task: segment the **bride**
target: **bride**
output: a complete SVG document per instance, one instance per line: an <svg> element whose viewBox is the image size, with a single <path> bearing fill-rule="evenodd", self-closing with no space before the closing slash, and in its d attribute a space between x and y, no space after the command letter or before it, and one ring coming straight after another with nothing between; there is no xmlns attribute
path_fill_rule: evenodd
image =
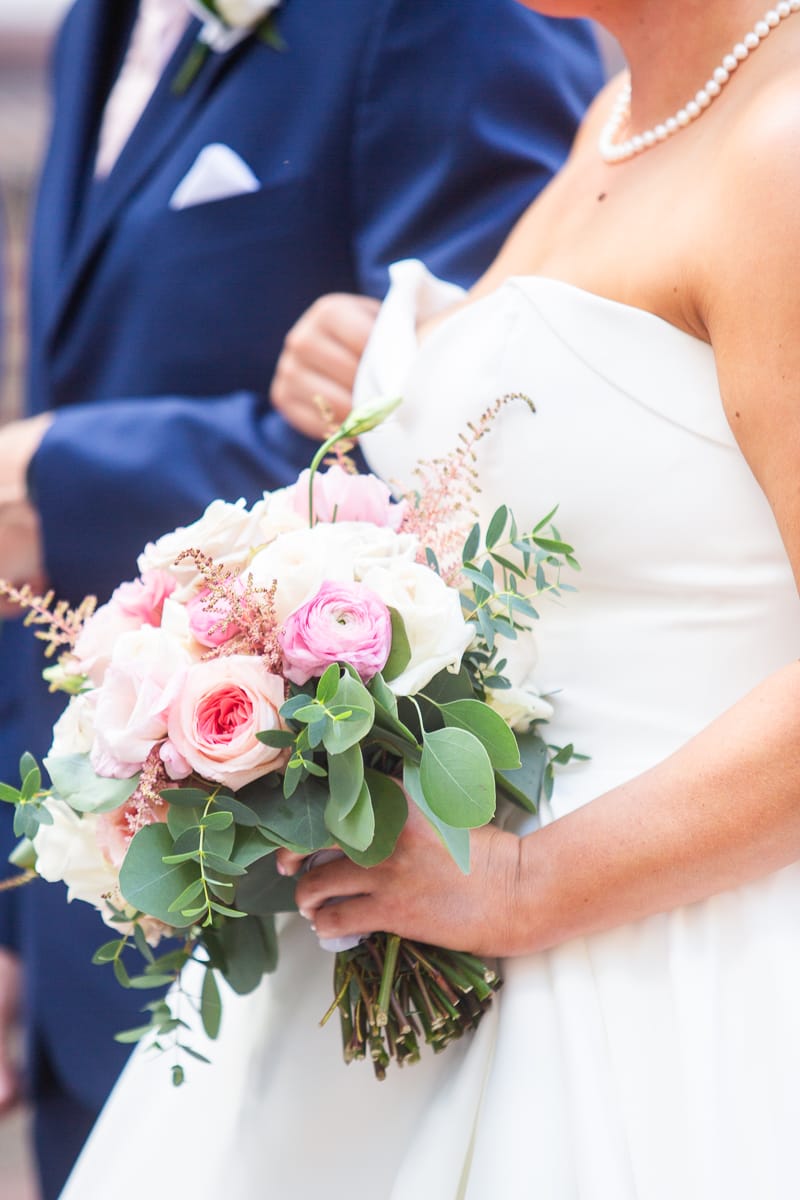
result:
<svg viewBox="0 0 800 1200"><path fill-rule="evenodd" d="M473 834L471 875L460 875L425 824L409 824L392 859L366 872L344 859L315 867L297 885L301 916L287 920L280 969L251 997L228 1001L224 1033L184 1089L170 1090L163 1062L134 1056L64 1194L64 1200L172 1195L307 1200L320 1195L388 1200L523 1200L794 1200L800 1175L800 1028L795 1009L800 987L800 611L795 582L800 569L800 309L796 276L800 253L800 0L762 12L756 0L551 0L531 6L553 16L587 15L605 23L624 48L631 79L612 83L590 112L566 168L519 223L484 279L466 297L412 263L399 264L361 367L359 394L401 391L406 400L391 424L369 436L364 448L373 468L404 481L414 461L450 447L458 430L505 392L525 392L536 408L508 406L481 446L482 508L508 502L524 525L559 503L559 525L583 561L577 595L544 611L537 635L536 685L555 694L552 741L573 740L591 759L563 772L536 828L487 828ZM341 1066L337 1030L315 1024L329 997L330 965L302 916L326 939L371 928L504 958L505 987L475 1036L377 1085L368 1066Z"/></svg>

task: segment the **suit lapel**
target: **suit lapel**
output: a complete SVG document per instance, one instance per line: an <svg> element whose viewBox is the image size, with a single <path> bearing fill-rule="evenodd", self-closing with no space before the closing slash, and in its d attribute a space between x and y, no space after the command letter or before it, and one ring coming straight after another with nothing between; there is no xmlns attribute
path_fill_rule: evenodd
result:
<svg viewBox="0 0 800 1200"><path fill-rule="evenodd" d="M213 54L203 65L197 77L183 95L175 95L171 89L174 76L194 43L200 26L196 20L192 20L112 170L91 204L87 206L86 219L78 222L77 235L65 261L58 297L53 307L49 333L51 343L57 336L70 304L94 258L102 246L115 219L129 198L147 177L179 136L205 98L229 59L229 54ZM91 142L92 162L87 163L84 178L90 187L95 137ZM101 0L105 7L109 0Z"/></svg>

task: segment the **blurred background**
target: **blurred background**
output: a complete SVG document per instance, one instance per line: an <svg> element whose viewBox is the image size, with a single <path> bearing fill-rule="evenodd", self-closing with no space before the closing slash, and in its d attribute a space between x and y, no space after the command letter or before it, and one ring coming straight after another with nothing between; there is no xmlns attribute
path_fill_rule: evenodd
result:
<svg viewBox="0 0 800 1200"><path fill-rule="evenodd" d="M2 242L3 257L2 306L4 312L0 356L0 423L17 416L21 411L24 361L25 295L25 248L30 208L49 119L47 95L47 65L50 45L56 26L71 0L0 0L0 195L3 215ZM28 1157L28 1114L24 1109L0 1120L0 1200L37 1200ZM605 43L610 68L615 69L621 64L616 47Z"/></svg>
<svg viewBox="0 0 800 1200"><path fill-rule="evenodd" d="M3 214L3 304L2 371L0 375L0 422L19 414L21 402L21 375L24 351L22 335L24 327L24 248L30 202L47 127L46 68L50 38L69 0L0 0L0 191ZM23 1110L0 1120L0 1200L37 1200L28 1155L28 1113Z"/></svg>

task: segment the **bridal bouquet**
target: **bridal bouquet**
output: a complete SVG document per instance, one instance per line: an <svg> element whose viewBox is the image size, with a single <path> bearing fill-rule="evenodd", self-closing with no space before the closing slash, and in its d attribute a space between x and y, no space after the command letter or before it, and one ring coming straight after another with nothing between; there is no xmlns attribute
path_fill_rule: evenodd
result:
<svg viewBox="0 0 800 1200"><path fill-rule="evenodd" d="M419 489L397 501L378 477L349 473L341 439L361 434L385 412L354 413L293 486L267 494L252 507L215 500L199 520L148 545L138 560L139 574L97 609L89 598L77 609L1 584L1 592L20 603L57 662L44 673L52 686L70 694L42 770L29 754L22 758L20 787L0 785L0 799L15 804L16 862L95 906L116 935L97 950L95 962L110 964L124 987L181 989L181 969L191 957L205 968L198 1002L203 1026L213 1038L221 1021L217 972L243 994L277 965L274 913L293 908L293 883L276 873L273 854L281 846L305 854L342 853L366 868L391 855L411 803L419 806L463 871L469 871L469 830L491 821L499 794L534 812L541 789L572 750L546 746L535 729L550 708L535 692L509 686L500 644L536 619L535 594L560 588L559 569L575 558L546 518L530 531L519 531L510 511L500 507L484 531L468 517L473 446L490 426L493 412L471 429L452 456L421 469ZM473 957L375 932L336 954L332 1012L340 1010L346 1059L369 1056L381 1078L390 1060L415 1060L422 1038L438 1049L476 1023L499 981L491 968ZM130 1042L148 1036L194 1054L169 996L144 1005L145 1023L119 1036ZM145 959L142 974L131 976L122 954L134 942ZM322 473L322 456L333 452L336 461Z"/></svg>

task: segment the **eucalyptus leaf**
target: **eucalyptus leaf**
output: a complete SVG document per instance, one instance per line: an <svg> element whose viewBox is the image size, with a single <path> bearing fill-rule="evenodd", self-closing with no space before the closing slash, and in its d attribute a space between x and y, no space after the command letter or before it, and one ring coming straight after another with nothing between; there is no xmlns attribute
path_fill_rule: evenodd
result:
<svg viewBox="0 0 800 1200"><path fill-rule="evenodd" d="M360 745L355 745L339 754L331 754L328 759L328 781L329 795L328 806L337 813L339 819L345 818L352 810L359 799L364 780L364 764Z"/></svg>
<svg viewBox="0 0 800 1200"><path fill-rule="evenodd" d="M309 778L301 781L290 799L286 799L279 793L273 793L273 797L259 805L259 814L262 826L276 835L280 842L298 848L301 852L311 853L330 844L330 835L324 822L324 812L328 797L327 789Z"/></svg>
<svg viewBox="0 0 800 1200"><path fill-rule="evenodd" d="M515 735L502 717L487 705L476 699L453 701L442 706L441 710L446 726L465 729L472 733L480 740L487 752L493 767L497 769L513 770L521 765L520 754Z"/></svg>
<svg viewBox="0 0 800 1200"><path fill-rule="evenodd" d="M271 913L297 911L294 897L296 882L295 878L278 875L274 854L253 864L249 869L247 875L238 884L236 896L237 908L249 914L261 915Z"/></svg>
<svg viewBox="0 0 800 1200"><path fill-rule="evenodd" d="M222 927L206 931L205 940L215 966L220 970L233 990L240 994L245 994L253 990L259 983L264 974L276 969L278 949L273 917L249 916L243 919L225 923Z"/></svg>
<svg viewBox="0 0 800 1200"><path fill-rule="evenodd" d="M389 608L392 636L390 653L382 671L385 680L390 681L395 679L404 671L411 659L411 648L403 619L399 611L390 606Z"/></svg>
<svg viewBox="0 0 800 1200"><path fill-rule="evenodd" d="M323 743L329 754L338 754L359 742L368 734L374 722L375 706L373 699L366 687L349 673L345 673L341 679L335 695L329 707L331 712L337 715L342 714L342 718L330 722L323 738ZM349 712L346 718L343 714Z"/></svg>
<svg viewBox="0 0 800 1200"><path fill-rule="evenodd" d="M373 805L375 829L373 840L365 851L359 851L340 840L339 844L348 857L362 867L372 867L385 859L392 853L407 818L408 806L405 794L397 781L377 771L367 770L365 776Z"/></svg>
<svg viewBox="0 0 800 1200"><path fill-rule="evenodd" d="M393 693L387 686L382 674L378 672L370 681L367 687L376 704L376 709L381 708L393 718L397 719L397 700Z"/></svg>
<svg viewBox="0 0 800 1200"><path fill-rule="evenodd" d="M222 1006L218 986L212 968L206 969L201 991L200 1010L201 1019L205 1033L212 1040L217 1038L221 1026Z"/></svg>
<svg viewBox="0 0 800 1200"><path fill-rule="evenodd" d="M518 734L518 742L521 764L518 769L504 770L499 771L498 784L502 787L502 779L506 779L514 788L528 798L528 805L524 804L519 796L511 796L516 803L532 812L536 812L543 787L548 759L547 747L541 737L534 733Z"/></svg>
<svg viewBox="0 0 800 1200"><path fill-rule="evenodd" d="M486 545L489 549L493 548L502 535L508 520L508 509L505 505L501 505L495 512L490 520L486 535Z"/></svg>
<svg viewBox="0 0 800 1200"><path fill-rule="evenodd" d="M441 820L428 804L421 786L419 767L407 761L404 765L403 779L405 790L435 829L445 847L450 853L462 873L468 874L470 870L470 837L467 829L453 827Z"/></svg>
<svg viewBox="0 0 800 1200"><path fill-rule="evenodd" d="M77 812L88 812L103 813L119 808L132 795L139 783L139 774L127 779L109 779L95 775L88 755L73 754L61 756L49 756L43 761L52 782L54 792Z"/></svg>
<svg viewBox="0 0 800 1200"><path fill-rule="evenodd" d="M341 814L338 810L333 796L331 796L325 810L325 822L335 840L340 840L357 851L365 851L370 845L375 835L375 817L368 785L363 782L356 802L346 814Z"/></svg>
<svg viewBox="0 0 800 1200"><path fill-rule="evenodd" d="M474 828L486 824L493 817L495 810L495 787L493 770L487 751L474 735L461 728L446 728L428 733L424 741L420 767L420 778L422 789L430 807L447 824L464 828Z"/></svg>
<svg viewBox="0 0 800 1200"><path fill-rule="evenodd" d="M164 864L162 858L173 850L173 839L165 823L157 822L142 828L132 839L120 871L120 889L125 900L135 908L170 925L182 927L192 923L188 918L170 911L170 905L198 876L197 866L192 863Z"/></svg>

